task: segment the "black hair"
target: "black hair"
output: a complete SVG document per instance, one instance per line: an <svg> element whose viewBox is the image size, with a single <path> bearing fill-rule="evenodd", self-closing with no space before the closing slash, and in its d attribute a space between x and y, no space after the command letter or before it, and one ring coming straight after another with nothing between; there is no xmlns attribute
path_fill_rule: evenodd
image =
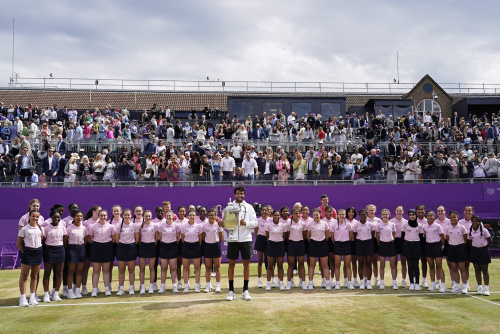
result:
<svg viewBox="0 0 500 334"><path fill-rule="evenodd" d="M421 207L423 207L424 211L426 209L425 205L421 204L419 205L417 205L416 210L417 210Z"/></svg>
<svg viewBox="0 0 500 334"><path fill-rule="evenodd" d="M235 187L234 191L234 195L236 195L236 192L239 191L243 191L241 192L245 193L245 189L244 186L239 186Z"/></svg>
<svg viewBox="0 0 500 334"><path fill-rule="evenodd" d="M352 207L348 207L346 210L346 219L348 216L349 211L352 211L354 213L353 218L353 219L356 218L357 215L356 210L355 208L351 206Z"/></svg>
<svg viewBox="0 0 500 334"><path fill-rule="evenodd" d="M74 225L74 219L75 217L78 213L82 213L82 217L83 215L84 214L79 210L74 210L72 211L71 211L70 215L73 219L71 223L72 224Z"/></svg>
<svg viewBox="0 0 500 334"><path fill-rule="evenodd" d="M480 225L479 224L480 233L481 238L483 235L483 231L482 220L480 216L474 215L473 215L471 219L471 221L475 219L475 220L479 221ZM469 233L469 235L470 237L473 229L473 226L471 225ZM468 207L467 205L466 207Z"/></svg>
<svg viewBox="0 0 500 334"><path fill-rule="evenodd" d="M290 211L288 207L286 206L282 206L284 207L281 207L279 211L280 213L281 215L283 211L286 210Z"/></svg>
<svg viewBox="0 0 500 334"><path fill-rule="evenodd" d="M87 212L84 218L84 220L88 220L89 219L93 216L93 212L97 210L97 208L101 208L101 206L99 205L93 205Z"/></svg>
<svg viewBox="0 0 500 334"><path fill-rule="evenodd" d="M71 212L72 208L75 209L79 209L79 205L76 203L72 203L68 205L68 208Z"/></svg>
<svg viewBox="0 0 500 334"><path fill-rule="evenodd" d="M55 211L62 208L63 210L65 207L65 206L61 204L57 203L58 204L54 204L50 209L52 211L50 212Z"/></svg>
<svg viewBox="0 0 500 334"><path fill-rule="evenodd" d="M326 198L328 198L328 195L324 194L322 196L321 194L321 199Z"/></svg>

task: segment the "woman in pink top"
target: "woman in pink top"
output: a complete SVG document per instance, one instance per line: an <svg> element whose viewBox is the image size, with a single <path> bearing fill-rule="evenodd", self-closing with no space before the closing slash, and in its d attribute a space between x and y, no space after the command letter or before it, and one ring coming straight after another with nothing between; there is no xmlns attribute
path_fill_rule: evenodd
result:
<svg viewBox="0 0 500 334"><path fill-rule="evenodd" d="M114 205L112 208L112 217L110 223L110 224L114 226L116 232L117 231L118 231L122 221L122 216L121 218L122 213L122 209L120 205ZM114 262L115 261L111 262L110 273L110 283L109 288L112 292L112 288L111 284L113 277L113 270ZM114 256L116 257L118 243L116 242L113 243L114 251Z"/></svg>
<svg viewBox="0 0 500 334"><path fill-rule="evenodd" d="M301 216L302 214L301 220L305 223L305 227L306 231L309 225L313 220L314 219L308 215L310 215L310 211L309 207L305 206L304 205L301 209ZM309 249L309 241L307 237L304 240L305 251L306 257L306 261L309 269L310 264Z"/></svg>
<svg viewBox="0 0 500 334"><path fill-rule="evenodd" d="M296 259L298 259L298 263L299 285L303 290L307 290L305 278L305 269L304 265L305 249L304 241L307 237L306 223L300 219L300 210L296 209L292 209L292 218L289 226L287 256L288 266L287 273L288 283L285 289L290 290L292 286L293 273L293 269L295 265Z"/></svg>
<svg viewBox="0 0 500 334"><path fill-rule="evenodd" d="M466 282L468 278L466 274L465 263L468 259L467 248L466 250L467 236L467 231L465 227L458 223L458 212L452 210L449 214L451 225L446 228L445 232L445 236L449 243L448 258L450 265L450 274L452 281L452 286L451 293L460 293L467 294L468 292ZM460 276L462 280L462 287L460 287Z"/></svg>
<svg viewBox="0 0 500 334"><path fill-rule="evenodd" d="M204 254L206 286L204 292L210 292L212 288L211 285L211 273L212 265L213 263L216 275L216 283L215 292L220 293L220 273L221 251L221 242L223 239L223 228L218 225L217 220L217 213L212 209L208 214L208 222L202 223L202 239L205 241L204 246Z"/></svg>
<svg viewBox="0 0 500 334"><path fill-rule="evenodd" d="M344 274L347 279L347 287L352 290L354 287L351 282L351 248L350 241L353 237L352 226L346 219L346 211L340 208L337 212L337 220L333 220L333 224L330 226L331 240L333 241L334 251L334 260L335 276L336 280L335 287L336 291L340 289L340 269L342 257L344 257L344 267L346 272ZM327 207L325 219L330 217L332 210Z"/></svg>
<svg viewBox="0 0 500 334"><path fill-rule="evenodd" d="M332 280L331 278L332 284L331 284L333 287L333 279L334 277L333 270L331 270L335 268L335 266L334 243L330 233L330 235L327 241L329 252L329 267L332 274L331 273ZM328 224L330 232L335 220L333 217L333 209L330 205L325 208L325 215L322 219ZM322 272L322 286L326 285L326 280L324 280L324 275ZM346 273L346 272L344 268L344 277ZM345 263L344 266L345 268Z"/></svg>
<svg viewBox="0 0 500 334"><path fill-rule="evenodd" d="M373 273L375 281L375 286L379 286L379 276L378 278L379 272L378 268L379 254L379 246L377 242L376 238L373 238L374 252L372 260ZM366 207L367 213L367 222L373 226L373 230L375 231L376 227L381 221L381 219L375 216L377 210L376 206L372 204L368 204Z"/></svg>
<svg viewBox="0 0 500 334"><path fill-rule="evenodd" d="M41 265L43 252L42 247L43 228L38 223L40 216L39 210L33 210L28 213L28 223L21 228L18 233L17 246L22 253L21 260L21 269L19 281L20 296L19 303L20 307L34 306L38 305L36 298L36 290L38 273ZM29 303L26 297L26 282L29 275L31 279L30 284L30 294L31 292Z"/></svg>
<svg viewBox="0 0 500 334"><path fill-rule="evenodd" d="M61 219L60 214L56 211L52 211L51 214L52 223L44 226L44 239L45 243L43 259L44 257L44 273L43 278L44 296L43 301L48 304L52 300L58 302L62 300L59 295L59 291L62 281L62 272L65 259L64 241L64 237L66 234L66 228L60 223ZM49 293L49 286L50 276L54 266L54 274L56 278L54 286L55 290L50 297Z"/></svg>
<svg viewBox="0 0 500 334"><path fill-rule="evenodd" d="M136 205L134 208L134 213L133 217L132 222L133 223L137 225L142 226L142 225L144 221L144 216L143 218L144 211L143 207L139 205Z"/></svg>
<svg viewBox="0 0 500 334"><path fill-rule="evenodd" d="M406 257L408 266L408 275L410 279L410 284L409 291L420 290L419 280L420 276L419 265L419 259L422 255L422 248L421 243L423 239L423 227L417 221L417 214L416 210L410 209L408 212L408 222L403 224L402 231L402 237L404 241L402 254Z"/></svg>
<svg viewBox="0 0 500 334"><path fill-rule="evenodd" d="M353 236L350 241L351 251L351 268L353 280L352 283L354 288L359 287L359 284L357 279L358 273L357 263L356 246L356 241L354 237L355 236ZM351 229L353 229L356 222L358 221L355 219L357 215L355 208L351 206L346 209L346 221L351 225Z"/></svg>
<svg viewBox="0 0 500 334"><path fill-rule="evenodd" d="M98 293L98 285L101 269L103 273L103 278L105 289L105 295L110 297L111 293L109 289L110 282L109 279L109 273L111 266L111 262L114 261L113 246L113 237L115 234L115 228L107 222L108 215L106 210L101 210L99 213L99 219L97 223L93 224L90 228L88 237L88 242L92 243L90 258L92 262L93 270L92 278L93 290L91 296L96 297Z"/></svg>
<svg viewBox="0 0 500 334"><path fill-rule="evenodd" d="M442 262L444 243L444 232L441 225L435 222L436 214L432 211L428 211L426 214L427 222L424 226L424 234L426 242L425 248L426 250L426 256L430 271L431 285L428 291L434 291L438 288L440 292L446 292L445 279L444 272L442 268ZM441 286L436 286L435 278L442 282Z"/></svg>
<svg viewBox="0 0 500 334"><path fill-rule="evenodd" d="M390 211L384 208L381 212L382 221L376 225L376 239L379 245L380 274L380 289L385 289L384 283L385 263L387 258L389 258L392 279L393 279L392 287L394 290L398 290L397 280L396 253L394 241L396 234L396 227L394 223L390 221Z"/></svg>
<svg viewBox="0 0 500 334"><path fill-rule="evenodd" d="M402 287L405 288L407 287L406 281L407 273L407 265L406 258L402 255L403 243L403 238L401 237L402 227L407 221L404 217L403 219L404 210L403 206L397 206L395 209L395 217L389 220L394 223L396 227L396 233L394 241L395 248L396 254L400 256L401 265L402 281ZM397 269L398 262L396 257L396 273Z"/></svg>
<svg viewBox="0 0 500 334"><path fill-rule="evenodd" d="M139 273L140 283L140 294L145 294L145 272L146 262L148 259L150 273L149 282L150 280L149 291L150 294L154 293L154 275L155 269L154 267L156 255L156 225L152 221L152 212L149 210L145 210L143 216L144 220L139 230L140 234L140 242L138 248L139 265L140 269Z"/></svg>
<svg viewBox="0 0 500 334"><path fill-rule="evenodd" d="M370 283L372 271L372 267L371 263L373 258L374 249L373 248L374 227L367 222L367 210L362 208L359 212L359 221L356 222L353 228L353 235L356 240L356 253L359 265L358 269L361 282L359 289L361 290L365 289L371 290L372 288Z"/></svg>
<svg viewBox="0 0 500 334"><path fill-rule="evenodd" d="M314 289L313 281L316 262L318 257L320 258L320 264L326 279L326 289L331 291L330 275L328 265L328 246L326 241L330 234L328 225L325 221L321 220L321 209L313 209L313 221L308 224L307 229L307 238L309 241L309 248L310 264L308 269L309 279L309 290Z"/></svg>
<svg viewBox="0 0 500 334"><path fill-rule="evenodd" d="M67 234L64 238L64 243L66 246L66 260L68 268L67 278L68 288L68 299L82 298L80 291L80 287L82 280L82 274L86 259L86 248L85 248L88 232L87 228L83 225L83 213L80 211L72 211L74 221L67 226ZM73 278L76 274L75 285L76 287L74 293L72 288L73 284Z"/></svg>
<svg viewBox="0 0 500 334"><path fill-rule="evenodd" d="M491 243L491 236L488 230L483 227L481 217L477 216L471 216L472 225L468 234L468 241L471 246L470 259L474 266L477 283L477 294L480 295L482 294L486 296L490 296L489 285L489 277L488 266L491 261L491 257L488 248ZM482 284L482 275L484 278L484 290Z"/></svg>
<svg viewBox="0 0 500 334"><path fill-rule="evenodd" d="M422 243L422 254L421 258L422 274L422 287L428 288L428 284L426 280L427 274L427 265L426 254L425 243ZM425 205L419 205L416 207L417 217L417 223L421 225L424 229L427 224L427 220L425 216L426 210L426 209Z"/></svg>
<svg viewBox="0 0 500 334"><path fill-rule="evenodd" d="M86 251L86 255L87 259L86 259L82 273L82 286L81 295L87 295L88 293L86 285L87 285L88 275L91 263L90 260L91 246L93 245L89 242L89 238L87 235ZM99 213L102 209L99 205L94 205L89 209L84 218L83 225L87 228L87 232L89 232L92 225L98 222L99 218Z"/></svg>
<svg viewBox="0 0 500 334"><path fill-rule="evenodd" d="M135 284L135 270L137 255L137 245L140 241L139 226L132 223L132 213L130 209L123 210L123 217L119 225L115 225L116 233L114 238L117 245L116 254L116 260L118 261L119 277L119 286L117 294L119 296L124 294L125 271L128 263L129 281L129 295L133 295L135 292L134 282Z"/></svg>
<svg viewBox="0 0 500 334"><path fill-rule="evenodd" d="M172 281L172 292L176 293L178 292L177 283L177 267L178 245L180 237L180 226L174 223L174 217L173 212L169 210L165 215L165 222L160 223L157 227L157 236L160 246L160 250L159 254L161 266L161 286L158 292L162 293L166 291L165 285L168 267L170 267L170 273Z"/></svg>
<svg viewBox="0 0 500 334"><path fill-rule="evenodd" d="M446 211L445 207L441 205L437 209L437 216L438 216L435 222L442 226L443 231L443 233L450 224L451 226L451 224L450 220L446 217ZM448 252L449 244L445 237L443 252L443 257L446 257L446 260L448 268L450 268L450 264L447 256ZM437 285L438 286L439 286L443 283L438 278Z"/></svg>
<svg viewBox="0 0 500 334"><path fill-rule="evenodd" d="M254 250L257 251L258 261L258 282L257 287L262 289L262 266L264 262L265 264L266 272L268 267L267 263L267 259L265 259L265 253L267 249L267 244L266 229L265 231L266 226L271 220L268 215L268 210L267 206L263 206L260 212L261 216L257 219L258 221L258 226L255 228L254 233L257 237L256 238Z"/></svg>
<svg viewBox="0 0 500 334"><path fill-rule="evenodd" d="M29 212L34 211L40 212L40 201L37 199L32 199L29 203L28 209L27 213L22 216L19 221L19 226L18 231L20 231L22 227L23 227L29 224ZM38 225L43 226L44 220L43 216L39 214Z"/></svg>
<svg viewBox="0 0 500 334"><path fill-rule="evenodd" d="M201 254L202 232L203 230L202 225L196 224L196 211L191 210L188 215L189 218L188 223L184 223L181 227L181 238L183 242L182 252L183 276L185 285L183 293L189 293L189 288L190 264L192 258L195 272L195 293L200 293L200 282Z"/></svg>
<svg viewBox="0 0 500 334"><path fill-rule="evenodd" d="M472 217L475 213L474 207L470 205L466 205L463 210L464 218L458 221L459 224L463 225L466 229L468 232L471 228L472 224ZM467 278L467 289L470 290L469 284L470 270L470 262L468 258L465 263L465 267ZM469 253L470 255L471 247L469 243L468 242L466 245L468 255Z"/></svg>
<svg viewBox="0 0 500 334"><path fill-rule="evenodd" d="M183 243L182 238L180 238L178 244L178 248L177 269L177 275L178 289L182 289L182 282L181 277L183 273L182 268L183 261L182 260L182 251ZM178 218L173 222L179 227L179 231L181 229L182 225L188 223L189 220L185 217L187 212L185 206L179 206L177 209L178 213L177 214Z"/></svg>
<svg viewBox="0 0 500 334"><path fill-rule="evenodd" d="M267 274L267 280L266 291L271 291L271 281L272 273L274 270L275 261L278 268L278 272L279 286L280 290L285 290L285 287L283 283L284 272L283 265L285 250L284 240L286 239L288 230L287 229L288 225L280 220L280 211L274 211L272 217L273 217L273 221L266 225L266 236L268 241L267 250L268 267Z"/></svg>

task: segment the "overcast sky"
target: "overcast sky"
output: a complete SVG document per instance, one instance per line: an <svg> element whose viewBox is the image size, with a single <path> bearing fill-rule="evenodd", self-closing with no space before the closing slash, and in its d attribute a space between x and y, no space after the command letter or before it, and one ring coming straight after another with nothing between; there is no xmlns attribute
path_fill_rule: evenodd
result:
<svg viewBox="0 0 500 334"><path fill-rule="evenodd" d="M379 82L390 82L397 77L395 51L399 51L400 82L416 82L428 72L438 83L500 83L500 1L489 0L473 1L425 1L346 1L250 0L117 1L113 0L55 1L0 0L0 86L7 86L11 73L12 51L12 16L16 17L15 36L15 71L22 77L47 77L51 72L56 77L203 80L207 78L218 80Z"/></svg>

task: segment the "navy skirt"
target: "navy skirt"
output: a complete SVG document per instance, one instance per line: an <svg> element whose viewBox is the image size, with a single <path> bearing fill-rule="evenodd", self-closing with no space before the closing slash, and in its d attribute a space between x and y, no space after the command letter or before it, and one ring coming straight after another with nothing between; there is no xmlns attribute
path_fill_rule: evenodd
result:
<svg viewBox="0 0 500 334"><path fill-rule="evenodd" d="M356 242L356 255L359 256L373 256L374 254L374 250L373 246L374 244L372 240L372 239L365 240L361 240L357 239Z"/></svg>
<svg viewBox="0 0 500 334"><path fill-rule="evenodd" d="M426 251L426 257L431 258L442 258L443 256L443 251L441 242L436 242L432 243L426 243L425 247Z"/></svg>
<svg viewBox="0 0 500 334"><path fill-rule="evenodd" d="M179 253L178 250L178 244L177 242L173 242L169 243L160 242L160 246L159 257L162 259L172 259L177 258Z"/></svg>
<svg viewBox="0 0 500 334"><path fill-rule="evenodd" d="M92 243L87 243L85 247L86 251L86 258L89 259L90 259L91 250L92 246Z"/></svg>
<svg viewBox="0 0 500 334"><path fill-rule="evenodd" d="M214 243L205 243L204 248L204 257L207 258L217 258L221 257L221 244L220 242L216 242Z"/></svg>
<svg viewBox="0 0 500 334"><path fill-rule="evenodd" d="M421 245L420 241L406 241L406 239L403 243L403 248L402 255L406 257L407 258L419 258L422 256L422 252Z"/></svg>
<svg viewBox="0 0 500 334"><path fill-rule="evenodd" d="M53 246L45 245L43 249L43 257L44 263L53 263L51 264L60 263L64 263L66 258L65 253L64 246Z"/></svg>
<svg viewBox="0 0 500 334"><path fill-rule="evenodd" d="M396 256L396 252L395 245L394 241L384 242L381 241L379 245L379 256L386 257L391 257Z"/></svg>
<svg viewBox="0 0 500 334"><path fill-rule="evenodd" d="M204 254L205 248L205 244L206 244L205 240L202 240L201 246L200 247L201 255L202 257L206 256Z"/></svg>
<svg viewBox="0 0 500 334"><path fill-rule="evenodd" d="M139 243L138 252L138 257L141 258L155 258L156 256L156 245L154 242L150 243L145 243L141 242Z"/></svg>
<svg viewBox="0 0 500 334"><path fill-rule="evenodd" d="M394 243L396 254L402 254L403 246L403 239L400 237L396 237L394 241Z"/></svg>
<svg viewBox="0 0 500 334"><path fill-rule="evenodd" d="M257 251L264 252L266 252L267 248L267 237L262 235L257 235L257 236L254 249Z"/></svg>
<svg viewBox="0 0 500 334"><path fill-rule="evenodd" d="M116 260L119 261L136 261L137 257L137 247L135 243L130 244L118 243L116 251Z"/></svg>
<svg viewBox="0 0 500 334"><path fill-rule="evenodd" d="M94 242L92 244L90 258L91 261L97 263L102 263L113 262L114 260L114 249L112 241L105 243Z"/></svg>
<svg viewBox="0 0 500 334"><path fill-rule="evenodd" d="M290 257L298 257L305 256L306 252L305 251L305 247L304 240L298 241L296 241L288 240L287 251L287 256Z"/></svg>
<svg viewBox="0 0 500 334"><path fill-rule="evenodd" d="M27 265L40 265L42 262L43 251L42 247L36 248L34 248L24 247L24 251L22 252L21 259L21 263Z"/></svg>
<svg viewBox="0 0 500 334"><path fill-rule="evenodd" d="M329 238L327 242L329 253L334 253L334 244L331 238Z"/></svg>
<svg viewBox="0 0 500 334"><path fill-rule="evenodd" d="M487 264L491 263L491 257L489 251L488 246L480 247L476 247L472 246L471 248L470 255L470 261L474 264L482 265L483 264Z"/></svg>
<svg viewBox="0 0 500 334"><path fill-rule="evenodd" d="M182 258L191 259L201 258L201 247L199 242L189 243L191 242L185 242L183 243L182 252Z"/></svg>
<svg viewBox="0 0 500 334"><path fill-rule="evenodd" d="M351 255L355 256L356 254L357 256L356 249L356 240L352 240L351 242L350 240L351 251Z"/></svg>
<svg viewBox="0 0 500 334"><path fill-rule="evenodd" d="M85 262L87 257L86 252L86 247L85 245L81 245L69 244L66 249L66 262L69 263L80 263Z"/></svg>
<svg viewBox="0 0 500 334"><path fill-rule="evenodd" d="M312 239L310 240L309 249L309 254L307 254L311 257L327 257L328 255L328 247L326 239L322 241L316 241Z"/></svg>
<svg viewBox="0 0 500 334"><path fill-rule="evenodd" d="M379 254L379 245L376 239L377 238L372 238L373 244L374 254Z"/></svg>
<svg viewBox="0 0 500 334"><path fill-rule="evenodd" d="M307 254L308 256L309 252L309 246L310 242L306 239L304 239L304 242L305 254Z"/></svg>
<svg viewBox="0 0 500 334"><path fill-rule="evenodd" d="M448 253L449 244L447 240L445 240L445 242L443 252L443 256L446 257L447 257Z"/></svg>
<svg viewBox="0 0 500 334"><path fill-rule="evenodd" d="M459 245L449 245L448 252L448 260L451 262L455 262L455 263L468 261L469 259L466 246L465 244L461 244Z"/></svg>
<svg viewBox="0 0 500 334"><path fill-rule="evenodd" d="M271 241L269 240L267 244L267 256L276 258L285 256L285 248L284 241L277 242Z"/></svg>
<svg viewBox="0 0 500 334"><path fill-rule="evenodd" d="M183 242L184 241L180 240L178 242L177 248L178 246L178 256L181 256L183 247Z"/></svg>
<svg viewBox="0 0 500 334"><path fill-rule="evenodd" d="M345 256L347 255L351 255L351 245L350 241L335 241L334 244L334 254L337 255Z"/></svg>

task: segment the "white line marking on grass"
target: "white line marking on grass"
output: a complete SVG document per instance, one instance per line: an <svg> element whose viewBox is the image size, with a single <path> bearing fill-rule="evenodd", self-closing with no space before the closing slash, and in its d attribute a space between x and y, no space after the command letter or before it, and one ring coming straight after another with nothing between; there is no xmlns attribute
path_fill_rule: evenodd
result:
<svg viewBox="0 0 500 334"><path fill-rule="evenodd" d="M292 295L292 294L284 296L263 296L253 297L253 300L274 299L298 299L321 298L335 298L358 297L389 297L412 296L436 296L440 297L453 296L473 297L500 306L500 304L471 295L467 295L446 293L427 292L420 293L416 292L416 293L371 294L350 294L334 295L330 294L312 295ZM218 299L216 298L204 298L200 299L175 299L153 300L118 301L114 302L90 302L66 304L62 303L54 303L46 304L40 303L37 307L56 307L85 306L129 304L148 304L163 303L186 302L203 302L207 301L226 302L223 298ZM19 308L19 306L0 306L0 309ZM500 293L500 291L496 292L490 292L491 294ZM237 300L243 301L243 299L234 299Z"/></svg>
<svg viewBox="0 0 500 334"><path fill-rule="evenodd" d="M472 297L476 299L482 300L482 301L490 303L495 305L500 306L500 304L486 299L471 295L469 296Z"/></svg>

